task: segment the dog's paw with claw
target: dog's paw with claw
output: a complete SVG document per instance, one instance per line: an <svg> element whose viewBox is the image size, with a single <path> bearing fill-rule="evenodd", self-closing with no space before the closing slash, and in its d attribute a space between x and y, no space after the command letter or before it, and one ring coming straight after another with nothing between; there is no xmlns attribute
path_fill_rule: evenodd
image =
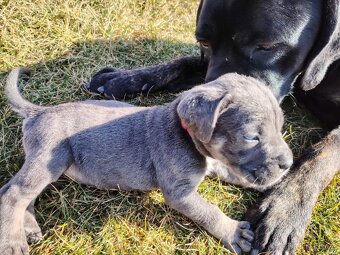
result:
<svg viewBox="0 0 340 255"><path fill-rule="evenodd" d="M36 223L32 222L25 222L25 226L24 228L27 241L30 244L36 243L42 239L42 232L36 221L34 222Z"/></svg>
<svg viewBox="0 0 340 255"><path fill-rule="evenodd" d="M42 239L42 232L37 222L33 213L28 210L26 210L24 220L24 229L27 241L30 244L36 243Z"/></svg>
<svg viewBox="0 0 340 255"><path fill-rule="evenodd" d="M85 84L86 89L92 92L101 94L108 98L113 99L118 99L128 97L132 97L138 94L138 93L147 92L152 89L153 85L152 73L148 69L126 70L121 70L113 68L104 68L98 72L94 75L89 83Z"/></svg>
<svg viewBox="0 0 340 255"><path fill-rule="evenodd" d="M223 239L222 240L223 245L224 245L231 251L232 251L237 254L242 254L242 252L248 252L251 250L252 246L252 242L254 238L254 234L252 230L251 231L251 226L249 222L244 221L238 222L240 221L234 221L233 219L233 226L229 226L229 230L232 229L234 230L228 232L231 233Z"/></svg>
<svg viewBox="0 0 340 255"><path fill-rule="evenodd" d="M287 255L294 254L298 245L303 238L305 230L307 226L312 213L313 204L313 199L309 199L303 196L303 191L293 188L294 184L292 183L288 184L284 182L279 185L265 195L261 203L260 203L247 214L249 214L248 218L252 220L253 226L256 226L255 233L255 238L251 255L264 254Z"/></svg>

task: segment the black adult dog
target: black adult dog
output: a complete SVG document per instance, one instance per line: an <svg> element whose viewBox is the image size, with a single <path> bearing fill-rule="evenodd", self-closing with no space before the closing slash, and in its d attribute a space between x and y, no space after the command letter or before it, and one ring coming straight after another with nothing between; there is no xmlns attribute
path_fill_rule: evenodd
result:
<svg viewBox="0 0 340 255"><path fill-rule="evenodd" d="M253 76L270 86L279 101L290 92L294 91L296 97L314 112L331 132L320 142L314 146L295 164L293 169L284 181L265 194L260 201L256 210L250 211L256 230L256 238L252 254L256 254L260 251L268 251L274 254L292 254L301 240L309 220L318 195L327 185L340 168L340 59L340 0L237 0L201 0L198 11L196 37L201 47L202 57L188 57L172 61L166 64L129 71L106 68L95 74L88 87L92 91L104 93L108 97L119 98L134 95L140 92L161 89L178 90L188 88L188 84L196 84L202 80L210 81L225 73L232 72Z"/></svg>

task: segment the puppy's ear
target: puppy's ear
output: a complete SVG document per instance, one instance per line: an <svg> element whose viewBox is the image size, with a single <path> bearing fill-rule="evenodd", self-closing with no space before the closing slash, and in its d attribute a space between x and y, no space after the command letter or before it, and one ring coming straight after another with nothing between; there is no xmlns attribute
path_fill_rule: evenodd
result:
<svg viewBox="0 0 340 255"><path fill-rule="evenodd" d="M181 120L187 127L189 132L193 134L197 139L204 143L208 143L212 137L213 131L216 125L218 117L221 112L228 104L231 100L231 96L225 93L221 93L221 91L212 91L212 88L211 91L207 90L203 90L189 91L184 94L182 99L178 105L177 110L179 116Z"/></svg>
<svg viewBox="0 0 340 255"><path fill-rule="evenodd" d="M340 0L324 0L323 23L321 27L321 33L318 38L326 38L326 40L314 59L310 63L303 77L301 85L302 89L306 91L315 88L323 79L330 65L334 62L340 58Z"/></svg>

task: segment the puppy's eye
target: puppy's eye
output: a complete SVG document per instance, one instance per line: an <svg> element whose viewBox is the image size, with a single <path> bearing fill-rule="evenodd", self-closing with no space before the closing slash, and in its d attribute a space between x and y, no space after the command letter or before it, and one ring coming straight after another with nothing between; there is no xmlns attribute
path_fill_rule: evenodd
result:
<svg viewBox="0 0 340 255"><path fill-rule="evenodd" d="M256 143L260 141L258 140L260 140L258 135L244 135L243 137L246 142L250 142L255 143L256 141Z"/></svg>
<svg viewBox="0 0 340 255"><path fill-rule="evenodd" d="M206 40L202 40L198 41L200 44L204 49L208 49L210 45L208 41Z"/></svg>

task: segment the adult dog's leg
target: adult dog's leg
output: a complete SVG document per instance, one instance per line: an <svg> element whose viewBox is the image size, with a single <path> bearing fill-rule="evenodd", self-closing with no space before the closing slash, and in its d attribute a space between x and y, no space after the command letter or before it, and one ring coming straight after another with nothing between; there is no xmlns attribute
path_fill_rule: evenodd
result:
<svg viewBox="0 0 340 255"><path fill-rule="evenodd" d="M40 146L34 153L28 153L24 164L19 172L6 184L0 190L0 255L28 254L28 246L26 240L24 226L24 221L25 213L29 205L43 190L49 184L57 180L60 176L68 167L71 161L71 152L67 145L60 144L56 146L51 150L47 150L43 151Z"/></svg>
<svg viewBox="0 0 340 255"><path fill-rule="evenodd" d="M249 220L253 222L256 227L254 249L251 254L258 254L259 251L266 251L272 254L293 254L303 237L304 232L311 217L313 207L317 200L319 194L329 183L340 168L340 159L339 155L340 147L340 126L329 134L321 141L315 145L303 156L300 159L283 181L265 194L255 208L250 210L248 216Z"/></svg>
<svg viewBox="0 0 340 255"><path fill-rule="evenodd" d="M178 198L174 198L165 194L165 200L169 205L203 227L214 236L218 239L229 249L241 255L242 251L248 252L251 248L251 242L253 239L253 233L250 229L250 224L247 222L239 222L228 217L216 206L209 203L200 197L198 193L194 191L184 197Z"/></svg>
<svg viewBox="0 0 340 255"><path fill-rule="evenodd" d="M173 92L191 88L193 86L204 82L207 66L207 61L198 57L185 57L171 61L167 63L133 70L120 70L112 68L104 68L93 76L91 80L86 86L90 91L103 94L109 98L119 98L135 96L138 93L148 93L151 91L155 91L164 89L168 89Z"/></svg>

